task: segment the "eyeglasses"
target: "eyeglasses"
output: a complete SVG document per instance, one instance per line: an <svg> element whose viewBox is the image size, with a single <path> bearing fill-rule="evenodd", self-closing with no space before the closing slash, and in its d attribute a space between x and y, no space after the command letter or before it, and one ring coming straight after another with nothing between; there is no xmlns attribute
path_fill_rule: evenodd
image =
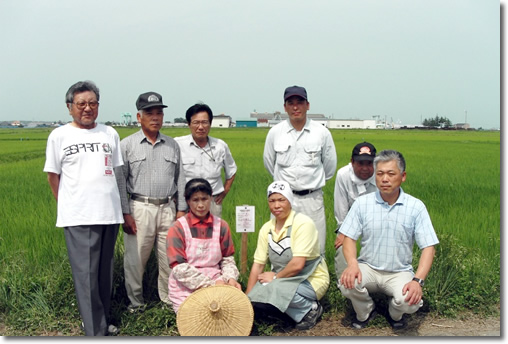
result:
<svg viewBox="0 0 508 344"><path fill-rule="evenodd" d="M211 123L207 120L202 120L204 121L191 121L191 125L194 126L199 127L201 125L204 127L211 125L209 124Z"/></svg>
<svg viewBox="0 0 508 344"><path fill-rule="evenodd" d="M90 102L86 102L72 103L80 110L81 110L85 109L87 105L93 110L98 108L99 104L100 103L96 101L92 101Z"/></svg>

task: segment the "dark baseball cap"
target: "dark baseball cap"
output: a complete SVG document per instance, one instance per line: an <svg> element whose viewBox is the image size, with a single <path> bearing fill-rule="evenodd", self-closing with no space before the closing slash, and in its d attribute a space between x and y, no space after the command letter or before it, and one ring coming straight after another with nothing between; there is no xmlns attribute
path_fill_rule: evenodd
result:
<svg viewBox="0 0 508 344"><path fill-rule="evenodd" d="M137 110L142 110L157 106L159 107L166 108L167 106L162 103L162 96L159 94L155 92L147 92L140 95L137 100L136 103Z"/></svg>
<svg viewBox="0 0 508 344"><path fill-rule="evenodd" d="M289 87L288 86L285 90L284 95L284 101L286 101L289 97L294 96L298 96L304 98L306 101L307 99L307 93L304 87L296 86L297 85Z"/></svg>
<svg viewBox="0 0 508 344"><path fill-rule="evenodd" d="M376 155L376 149L372 144L367 142L362 142L364 143L360 143L355 146L352 152L352 159L355 161L373 161Z"/></svg>

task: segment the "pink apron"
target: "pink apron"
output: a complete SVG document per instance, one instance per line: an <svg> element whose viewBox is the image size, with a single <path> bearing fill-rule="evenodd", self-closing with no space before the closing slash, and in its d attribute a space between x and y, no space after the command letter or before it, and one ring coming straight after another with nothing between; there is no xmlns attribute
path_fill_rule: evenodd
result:
<svg viewBox="0 0 508 344"><path fill-rule="evenodd" d="M213 233L211 239L198 239L192 237L189 226L185 217L181 217L177 219L181 224L185 234L186 253L187 257L187 263L199 270L203 274L215 281L220 278L221 272L220 263L223 258L220 245L220 239L221 219L213 215ZM177 280L171 271L169 279L169 298L176 313L181 304L194 290L189 289Z"/></svg>

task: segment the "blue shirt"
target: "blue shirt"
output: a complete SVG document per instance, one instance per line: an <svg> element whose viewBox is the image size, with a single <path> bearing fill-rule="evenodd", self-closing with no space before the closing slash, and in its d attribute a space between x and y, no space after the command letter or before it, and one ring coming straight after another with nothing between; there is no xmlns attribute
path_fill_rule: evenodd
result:
<svg viewBox="0 0 508 344"><path fill-rule="evenodd" d="M413 246L415 242L420 249L438 244L438 240L429 215L425 206L422 201L406 193L400 187L400 194L396 202L391 206L383 200L378 191L359 197L352 206L340 228L340 232L356 241L361 235L361 249L358 262L367 264L374 269L389 272L412 271L412 258Z"/></svg>

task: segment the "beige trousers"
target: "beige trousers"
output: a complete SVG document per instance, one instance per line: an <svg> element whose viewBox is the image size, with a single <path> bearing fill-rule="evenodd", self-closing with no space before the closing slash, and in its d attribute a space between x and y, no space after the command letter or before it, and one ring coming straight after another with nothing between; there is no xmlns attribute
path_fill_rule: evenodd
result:
<svg viewBox="0 0 508 344"><path fill-rule="evenodd" d="M210 211L212 215L222 218L222 204L220 204L220 205L215 202L215 198L214 197L211 203L210 210Z"/></svg>
<svg viewBox="0 0 508 344"><path fill-rule="evenodd" d="M157 258L158 266L158 291L161 301L169 303L168 292L168 285L169 275L171 271L166 251L166 241L168 229L174 221L176 214L175 204L172 200L168 204L158 205L130 200L130 209L137 226L137 235L131 235L124 233L124 244L125 248L124 259L125 284L128 297L132 307L136 307L144 305L143 291L143 277L146 265L154 246Z"/></svg>
<svg viewBox="0 0 508 344"><path fill-rule="evenodd" d="M404 313L409 314L415 313L423 304L423 300L418 304L414 305L410 305L404 300L406 296L402 294L402 290L405 284L411 281L414 275L412 272L387 272L373 269L368 265L364 263L359 263L359 267L362 275L362 282L359 286L356 280L355 287L351 289L347 289L338 282L338 286L344 297L349 298L356 313L357 320L362 321L366 320L375 306L373 300L369 294L376 292L383 293L391 297L388 308L391 318L397 321L401 319Z"/></svg>

